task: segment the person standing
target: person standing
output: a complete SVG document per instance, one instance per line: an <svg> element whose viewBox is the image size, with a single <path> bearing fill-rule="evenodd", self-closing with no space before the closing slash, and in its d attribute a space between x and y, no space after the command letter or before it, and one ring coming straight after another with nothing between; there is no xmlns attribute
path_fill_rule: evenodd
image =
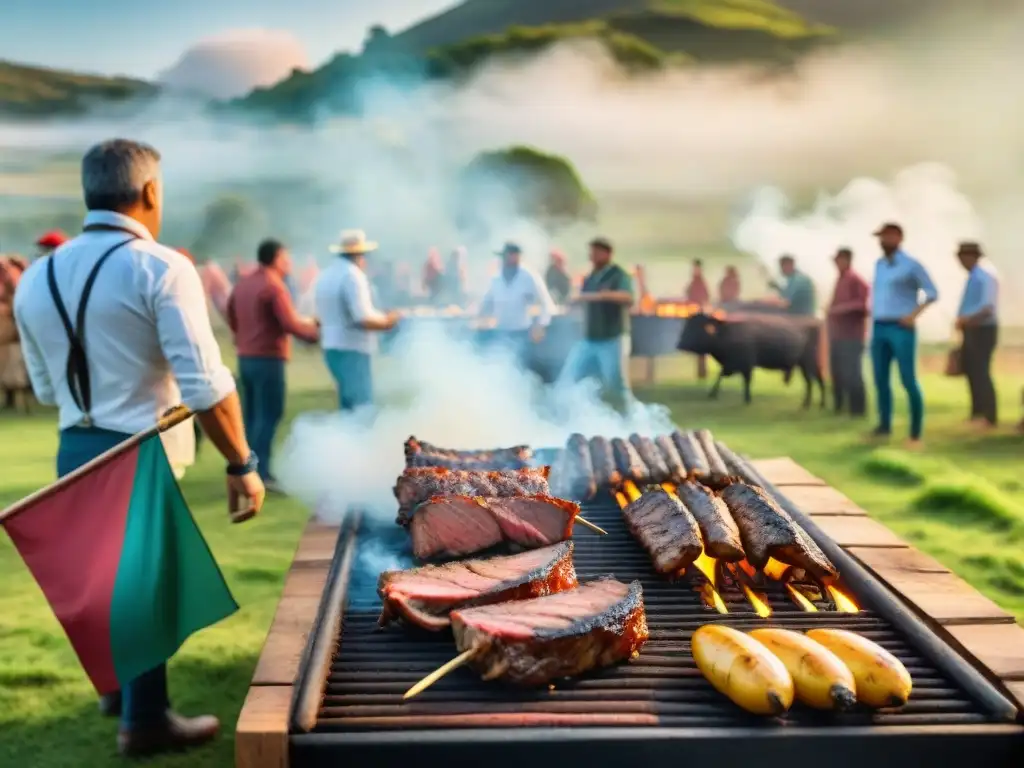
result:
<svg viewBox="0 0 1024 768"><path fill-rule="evenodd" d="M567 302L572 291L572 279L567 267L565 254L556 249L552 249L549 255L549 264L545 273L545 284L552 299L557 305L562 305Z"/></svg>
<svg viewBox="0 0 1024 768"><path fill-rule="evenodd" d="M138 432L151 428L164 413L181 402L196 413L207 435L227 461L227 488L257 511L263 504L264 488L257 471L258 460L247 443L233 376L223 362L211 325L201 281L192 264L178 252L157 243L162 217L162 186L158 151L147 145L117 138L92 147L83 157L81 174L86 214L83 233L25 271L15 298L15 314L32 385L39 402L58 406L60 435L56 461L58 475L64 476ZM128 756L189 748L213 739L220 725L215 717L185 718L170 711L165 664L127 683L121 695L104 696L100 707L105 714L121 714L118 748Z"/></svg>
<svg viewBox="0 0 1024 768"><path fill-rule="evenodd" d="M694 260L692 266L691 279L685 290L685 299L687 303L694 304L704 308L710 301L710 292L703 274L703 268L701 260ZM707 379L707 360L705 355L697 355L697 376L699 380Z"/></svg>
<svg viewBox="0 0 1024 768"><path fill-rule="evenodd" d="M740 301L741 293L741 285L738 271L735 266L730 265L725 267L725 274L719 285L719 304L723 306L735 303Z"/></svg>
<svg viewBox="0 0 1024 768"><path fill-rule="evenodd" d="M891 366L895 360L901 381L908 397L910 412L910 446L919 446L923 430L924 402L916 371L917 342L916 323L922 312L939 298L937 289L924 267L902 249L903 231L901 225L889 222L876 231L883 254L876 263L873 287L871 356L876 391L879 422L874 432L875 437L887 437L891 434L893 405L891 385Z"/></svg>
<svg viewBox="0 0 1024 768"><path fill-rule="evenodd" d="M979 263L984 253L977 242L961 242L958 249L958 259L968 273L968 277L956 320L956 327L963 333L962 358L963 369L969 386L971 405L971 420L985 427L994 427L997 423L997 399L991 371L992 360L998 342L998 322L997 313L998 291L998 277Z"/></svg>
<svg viewBox="0 0 1024 768"><path fill-rule="evenodd" d="M583 337L571 350L562 373L562 380L575 383L585 377L590 370L596 369L606 393L612 397L617 406L624 409L632 404L632 395L628 380L628 362L630 350L630 310L635 300L633 282L627 271L613 261L613 245L603 237L590 242L590 260L594 269L585 279L580 292L575 301L583 306Z"/></svg>
<svg viewBox="0 0 1024 768"><path fill-rule="evenodd" d="M37 251L35 259L40 259L51 254L58 248L68 241L67 235L62 230L52 230L41 236L36 242Z"/></svg>
<svg viewBox="0 0 1024 768"><path fill-rule="evenodd" d="M228 299L227 320L233 334L238 357L238 369L244 424L255 451L261 457L260 474L268 491L279 492L277 481L271 470L271 456L275 434L285 411L286 389L285 367L291 352L291 335L313 344L319 340L319 329L315 323L298 316L285 280L292 272L292 260L288 250L280 241L268 239L259 244L257 252L258 270L238 280Z"/></svg>
<svg viewBox="0 0 1024 768"><path fill-rule="evenodd" d="M366 255L376 250L378 244L366 240L365 232L355 230L342 232L340 244L331 247L331 251L339 255L335 262L322 272L316 286L316 305L320 323L321 341L326 365L336 383L341 411L350 411L372 404L373 395L371 359L377 348L377 333L393 329L400 319L397 312L382 313L374 307L370 283L365 270Z"/></svg>
<svg viewBox="0 0 1024 768"><path fill-rule="evenodd" d="M493 279L481 302L479 313L481 317L495 319L494 334L498 343L508 347L522 366L526 367L530 359L530 343L536 344L541 342L551 321L554 303L544 283L536 273L521 264L521 249L516 243L507 243L497 255L502 259L501 271ZM529 313L533 307L539 307L540 312L535 321Z"/></svg>
<svg viewBox="0 0 1024 768"><path fill-rule="evenodd" d="M852 269L852 251L847 248L840 248L833 259L839 272L828 314L827 323L830 364L835 412L840 414L846 406L853 417L862 417L866 415L866 398L863 377L863 356L866 342L869 293L869 287L862 277Z"/></svg>
<svg viewBox="0 0 1024 768"><path fill-rule="evenodd" d="M808 276L797 269L794 257L790 255L783 255L779 260L780 270L786 281L782 284L772 281L770 285L779 295L780 299L779 303L789 315L807 317L814 317L816 309L816 298L814 284Z"/></svg>

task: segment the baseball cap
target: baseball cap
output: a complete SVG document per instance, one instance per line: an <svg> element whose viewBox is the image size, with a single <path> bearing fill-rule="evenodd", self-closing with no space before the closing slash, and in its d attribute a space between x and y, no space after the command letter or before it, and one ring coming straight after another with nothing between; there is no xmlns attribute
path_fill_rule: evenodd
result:
<svg viewBox="0 0 1024 768"><path fill-rule="evenodd" d="M880 226L878 230L874 232L874 236L879 236L888 231L893 231L902 236L903 232L901 225L893 222L886 222Z"/></svg>

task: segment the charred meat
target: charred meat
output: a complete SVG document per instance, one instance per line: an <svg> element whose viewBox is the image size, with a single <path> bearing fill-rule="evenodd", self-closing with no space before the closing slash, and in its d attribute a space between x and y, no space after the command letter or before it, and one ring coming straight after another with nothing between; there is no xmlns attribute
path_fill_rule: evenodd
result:
<svg viewBox="0 0 1024 768"><path fill-rule="evenodd" d="M451 468L494 470L527 468L532 457L532 450L526 445L486 450L458 450L443 448L410 436L404 445L407 466L437 466Z"/></svg>
<svg viewBox="0 0 1024 768"><path fill-rule="evenodd" d="M485 550L504 542L509 542L528 549L534 549L566 540L571 536L574 522L579 512L579 504L543 495L508 497L435 496L416 508L409 527L414 555L420 559L464 556Z"/></svg>
<svg viewBox="0 0 1024 768"><path fill-rule="evenodd" d="M737 482L730 485L722 491L722 496L738 526L747 560L757 569L763 569L770 557L785 564L804 569L812 578L824 583L832 582L838 575L835 567L802 528L761 488Z"/></svg>
<svg viewBox="0 0 1024 768"><path fill-rule="evenodd" d="M639 485L644 485L650 481L650 470L644 463L637 451L629 441L621 438L612 438L611 444L617 468L624 480L630 480Z"/></svg>
<svg viewBox="0 0 1024 768"><path fill-rule="evenodd" d="M680 500L659 487L649 489L623 509L622 514L627 526L632 534L651 557L654 569L660 574L674 576L683 570L699 557L703 549L701 535L697 522Z"/></svg>
<svg viewBox="0 0 1024 768"><path fill-rule="evenodd" d="M723 499L702 485L691 481L686 481L676 486L676 494L686 508L692 515L699 526L705 552L709 557L727 562L738 562L745 557L739 530L736 523Z"/></svg>
<svg viewBox="0 0 1024 768"><path fill-rule="evenodd" d="M629 436L629 442L636 450L642 461L649 470L648 481L654 483L668 482L671 478L671 473L667 464L651 438L638 435L634 433Z"/></svg>
<svg viewBox="0 0 1024 768"><path fill-rule="evenodd" d="M452 470L441 468L408 468L398 477L394 491L399 504L398 524L408 525L413 509L434 496L474 496L493 497L550 493L548 482L549 467L528 469L496 471Z"/></svg>
<svg viewBox="0 0 1024 768"><path fill-rule="evenodd" d="M577 500L590 500L596 495L597 487L588 441L583 435L577 433L570 436L553 470L552 484L557 488L558 495Z"/></svg>
<svg viewBox="0 0 1024 768"><path fill-rule="evenodd" d="M576 589L530 600L457 610L451 613L453 633L459 651L477 650L470 664L486 680L501 679L520 686L541 686L555 679L575 676L635 657L649 636L640 582L625 584L609 577L582 585Z"/></svg>
<svg viewBox="0 0 1024 768"><path fill-rule="evenodd" d="M671 434L672 440L680 455L688 476L694 478L705 478L709 476L710 472L707 458L700 444L692 433L684 433L677 430Z"/></svg>
<svg viewBox="0 0 1024 768"><path fill-rule="evenodd" d="M621 484L623 478L616 464L614 453L611 443L607 438L596 436L589 440L590 454L597 487L616 488Z"/></svg>
<svg viewBox="0 0 1024 768"><path fill-rule="evenodd" d="M707 460L709 469L708 476L711 480L717 483L723 483L730 479L729 470L724 460L717 449L712 433L708 430L703 429L695 432L694 437L702 449Z"/></svg>
<svg viewBox="0 0 1024 768"><path fill-rule="evenodd" d="M654 440L655 444L663 459L670 474L670 480L677 482L683 481L687 476L687 471L678 450L675 445L670 435L659 435Z"/></svg>
<svg viewBox="0 0 1024 768"><path fill-rule="evenodd" d="M453 609L534 598L575 588L578 584L572 559L573 542L567 541L547 547L512 555L426 566L400 571L388 571L381 574L378 581L378 592L384 605L378 624L382 626L398 619L431 631L438 631L450 626L449 614Z"/></svg>

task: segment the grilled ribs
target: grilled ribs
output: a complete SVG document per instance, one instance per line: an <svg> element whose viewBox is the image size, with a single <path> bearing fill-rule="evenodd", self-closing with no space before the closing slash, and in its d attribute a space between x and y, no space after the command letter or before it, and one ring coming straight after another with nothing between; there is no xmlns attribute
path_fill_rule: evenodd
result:
<svg viewBox="0 0 1024 768"><path fill-rule="evenodd" d="M533 451L527 445L485 450L456 450L439 447L410 436L404 444L407 467L427 467L434 466L452 469L499 470L528 468Z"/></svg>
<svg viewBox="0 0 1024 768"><path fill-rule="evenodd" d="M672 576L677 575L699 557L702 551L701 533L696 521L679 499L659 487L649 489L622 510L622 515L629 530L651 557L654 570L661 574Z"/></svg>
<svg viewBox="0 0 1024 768"><path fill-rule="evenodd" d="M474 648L477 652L469 663L486 680L501 679L520 686L539 686L558 678L576 676L593 669L608 666L636 655L648 639L649 634L640 582L625 584L609 577L581 585L576 589L530 600L457 610L450 614L457 650L464 652Z"/></svg>
<svg viewBox="0 0 1024 768"><path fill-rule="evenodd" d="M548 482L549 467L527 469L496 471L453 470L442 468L407 468L397 479L394 493L399 503L398 524L408 526L414 508L435 496L468 496L499 497L550 493Z"/></svg>

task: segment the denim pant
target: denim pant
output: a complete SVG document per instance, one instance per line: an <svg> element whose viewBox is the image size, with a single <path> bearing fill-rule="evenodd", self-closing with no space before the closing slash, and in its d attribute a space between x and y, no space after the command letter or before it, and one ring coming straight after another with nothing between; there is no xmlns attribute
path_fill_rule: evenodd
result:
<svg viewBox="0 0 1024 768"><path fill-rule="evenodd" d="M372 405L373 397L371 358L369 354L348 350L326 349L324 353L325 363L336 384L339 398L339 408L343 411L352 411L363 406Z"/></svg>
<svg viewBox="0 0 1024 768"><path fill-rule="evenodd" d="M879 415L879 430L887 433L891 431L893 408L893 396L891 386L891 366L895 360L902 385L907 392L910 414L910 436L914 439L920 438L923 430L924 403L916 372L917 337L915 329L902 326L896 322L875 322L873 329L871 344L871 354Z"/></svg>
<svg viewBox="0 0 1024 768"><path fill-rule="evenodd" d="M864 341L857 339L829 339L830 367L835 409L838 413L848 406L850 415L863 416L866 411L866 396L862 369L863 363Z"/></svg>
<svg viewBox="0 0 1024 768"><path fill-rule="evenodd" d="M259 473L265 481L271 478L271 455L275 434L284 414L285 402L285 361L279 358L257 357L239 357L239 381L245 431L251 446L259 460Z"/></svg>
<svg viewBox="0 0 1024 768"><path fill-rule="evenodd" d="M627 378L630 343L628 336L621 336L616 338L598 341L582 340L576 343L570 352L564 366L560 379L565 382L575 383L596 372L606 394L620 407L626 407L633 400Z"/></svg>
<svg viewBox="0 0 1024 768"><path fill-rule="evenodd" d="M162 664L129 682L122 691L122 727L127 730L143 728L162 724L169 705L165 664ZM73 427L61 432L57 457L57 473L61 478L131 436L130 435L96 428Z"/></svg>

